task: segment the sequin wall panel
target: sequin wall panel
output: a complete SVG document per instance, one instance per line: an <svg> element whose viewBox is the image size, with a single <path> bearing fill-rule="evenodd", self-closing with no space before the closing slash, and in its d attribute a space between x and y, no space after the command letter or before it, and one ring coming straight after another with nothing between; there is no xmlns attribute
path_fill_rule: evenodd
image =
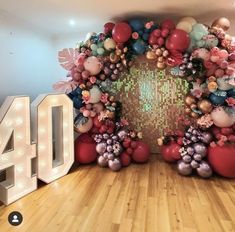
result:
<svg viewBox="0 0 235 232"><path fill-rule="evenodd" d="M182 79L170 76L165 70L161 71L151 68L151 64L147 63L139 63L138 65L134 65L128 74L124 74L120 80L116 82L114 88L117 92L117 95L123 104L123 115L130 123L132 127L142 131L143 135L143 140L149 144L150 144L152 152L158 152L157 137L162 136L166 128L175 129L177 128L177 124L176 120L178 116L184 112L184 98L188 90L188 85L186 81Z"/></svg>

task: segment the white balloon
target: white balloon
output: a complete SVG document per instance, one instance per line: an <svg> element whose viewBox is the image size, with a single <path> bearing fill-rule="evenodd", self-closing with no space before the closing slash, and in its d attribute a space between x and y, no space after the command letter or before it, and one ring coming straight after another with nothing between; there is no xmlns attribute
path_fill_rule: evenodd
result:
<svg viewBox="0 0 235 232"><path fill-rule="evenodd" d="M180 19L180 23L182 21L190 23L192 26L198 22L192 17L184 17Z"/></svg>
<svg viewBox="0 0 235 232"><path fill-rule="evenodd" d="M176 26L177 29L179 29L183 30L188 33L190 33L192 30L192 24L186 21L180 21Z"/></svg>
<svg viewBox="0 0 235 232"><path fill-rule="evenodd" d="M90 103L96 103L100 102L101 97L102 93L98 86L96 85L94 85L90 91Z"/></svg>

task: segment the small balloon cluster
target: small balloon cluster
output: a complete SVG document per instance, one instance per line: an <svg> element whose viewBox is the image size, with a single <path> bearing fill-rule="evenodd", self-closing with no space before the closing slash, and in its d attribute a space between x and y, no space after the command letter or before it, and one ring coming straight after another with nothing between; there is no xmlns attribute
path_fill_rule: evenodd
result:
<svg viewBox="0 0 235 232"><path fill-rule="evenodd" d="M180 154L182 158L182 159L178 161L177 168L179 173L186 176L192 174L193 170L196 170L197 173L200 177L205 178L209 178L212 174L212 170L210 166L206 160L205 161L207 154L207 146L209 145L212 140L212 136L210 132L204 132L197 128L195 128L191 126L186 131L183 140L183 145L181 149L180 150Z"/></svg>
<svg viewBox="0 0 235 232"><path fill-rule="evenodd" d="M96 150L99 155L97 161L99 166L104 167L109 167L113 171L119 171L123 167L129 166L132 160L138 163L143 163L148 161L150 152L147 145L138 141L140 134L137 135L135 132L128 130L128 128L118 125L117 126L118 129L113 134L105 133L94 134L94 139L96 143Z"/></svg>
<svg viewBox="0 0 235 232"><path fill-rule="evenodd" d="M133 64L137 56L143 55L148 60L156 64L157 69L169 68L172 75L186 79L190 84L190 89L185 101L186 105L185 114L195 120L197 130L210 130L213 125L222 128L232 128L235 122L235 47L232 43L232 38L226 33L230 26L229 20L223 17L216 20L209 26L200 23L191 17L183 17L177 24L169 18L158 23L138 18L115 23L109 22L104 25L103 32L99 33L92 32L87 35L84 41L78 43L76 49L64 49L59 52L59 62L68 72L68 79L55 84L54 89L67 94L73 102L76 114L74 126L77 133L88 133L97 140L101 139L103 144L111 140L112 144L107 144L105 152L101 154L103 161L109 163L113 170L117 168L120 157L114 154L107 155L111 149L118 141L124 151L125 149L124 142L112 138L118 138L118 132L117 123L121 123L121 103L115 99L115 94L111 90L113 81L117 81L121 76L122 72L127 71ZM169 137L171 145L184 146L176 141L174 136ZM133 144L125 150L127 155L133 149ZM108 134L110 140L105 140ZM184 136L176 139L182 140Z"/></svg>

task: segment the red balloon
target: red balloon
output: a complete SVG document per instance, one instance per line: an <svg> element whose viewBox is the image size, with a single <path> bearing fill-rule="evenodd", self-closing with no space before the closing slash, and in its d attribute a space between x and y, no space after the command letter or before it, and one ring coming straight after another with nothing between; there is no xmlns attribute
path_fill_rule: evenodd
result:
<svg viewBox="0 0 235 232"><path fill-rule="evenodd" d="M188 33L180 29L176 29L172 31L168 38L166 42L166 48L169 50L176 50L182 52L186 50L189 47L190 43L190 38Z"/></svg>
<svg viewBox="0 0 235 232"><path fill-rule="evenodd" d="M129 26L130 25L124 22L119 22L121 23L117 23L114 27L112 31L112 36L115 41L115 42L120 43L124 43L129 40L130 36L131 38L132 32L131 27Z"/></svg>
<svg viewBox="0 0 235 232"><path fill-rule="evenodd" d="M212 167L215 172L224 177L233 178L235 178L235 145L233 144L227 144L223 146L209 147L208 152L208 159L209 163Z"/></svg>
<svg viewBox="0 0 235 232"><path fill-rule="evenodd" d="M148 42L150 45L154 45L157 44L158 38L152 34L150 34L148 41Z"/></svg>
<svg viewBox="0 0 235 232"><path fill-rule="evenodd" d="M115 24L111 22L107 22L109 23L104 24L104 30L103 30L105 34L111 33L115 25Z"/></svg>
<svg viewBox="0 0 235 232"><path fill-rule="evenodd" d="M76 161L82 164L86 164L94 162L97 159L96 144L95 142L89 134L84 133L75 140L75 155Z"/></svg>
<svg viewBox="0 0 235 232"><path fill-rule="evenodd" d="M147 162L150 156L150 150L149 146L145 143L141 141L137 141L137 145L135 149L132 154L132 158L135 162L140 163L142 163Z"/></svg>
<svg viewBox="0 0 235 232"><path fill-rule="evenodd" d="M173 143L161 146L161 153L165 161L170 162L175 162L180 159L181 159L180 153L179 149L180 151L181 146L176 143L177 142L171 142Z"/></svg>
<svg viewBox="0 0 235 232"><path fill-rule="evenodd" d="M169 19L165 19L167 20L162 21L161 26L161 28L166 28L170 30L176 29L175 28L176 26L173 20Z"/></svg>
<svg viewBox="0 0 235 232"><path fill-rule="evenodd" d="M124 152L120 155L120 159L122 166L124 166L125 167L130 165L131 161L131 157L125 152Z"/></svg>

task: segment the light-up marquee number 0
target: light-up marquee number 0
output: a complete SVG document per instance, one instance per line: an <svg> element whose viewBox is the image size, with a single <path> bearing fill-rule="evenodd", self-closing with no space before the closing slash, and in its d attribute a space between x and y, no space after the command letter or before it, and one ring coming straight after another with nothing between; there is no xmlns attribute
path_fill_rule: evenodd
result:
<svg viewBox="0 0 235 232"><path fill-rule="evenodd" d="M66 175L74 161L73 115L73 106L71 100L63 94L40 95L32 104L33 126L33 136L34 140L37 144L32 144L31 137L30 114L30 100L28 96L18 97L8 97L5 101L0 110L0 201L7 205L27 194L33 191L37 188L37 178L47 183Z"/></svg>

